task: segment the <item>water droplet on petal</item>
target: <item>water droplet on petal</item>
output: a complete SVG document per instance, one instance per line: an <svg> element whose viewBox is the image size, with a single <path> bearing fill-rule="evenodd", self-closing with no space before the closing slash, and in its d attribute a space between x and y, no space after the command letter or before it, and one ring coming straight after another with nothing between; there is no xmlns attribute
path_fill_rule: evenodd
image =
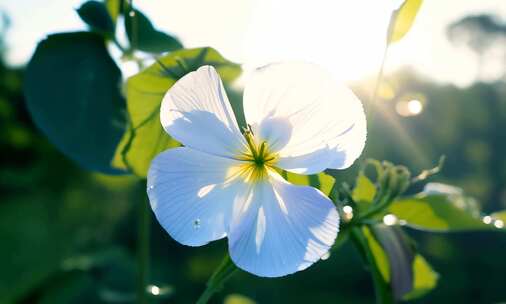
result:
<svg viewBox="0 0 506 304"><path fill-rule="evenodd" d="M193 221L193 225L194 229L199 229L201 225L201 223L200 219L196 219Z"/></svg>
<svg viewBox="0 0 506 304"><path fill-rule="evenodd" d="M154 185L150 185L149 187L148 185L148 190L153 190L155 186Z"/></svg>

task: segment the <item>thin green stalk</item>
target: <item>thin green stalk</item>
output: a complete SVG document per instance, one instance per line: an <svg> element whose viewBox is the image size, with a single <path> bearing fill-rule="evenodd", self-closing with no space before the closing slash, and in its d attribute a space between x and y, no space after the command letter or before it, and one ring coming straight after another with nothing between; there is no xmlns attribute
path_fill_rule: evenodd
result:
<svg viewBox="0 0 506 304"><path fill-rule="evenodd" d="M391 37L393 29L392 25L395 17L395 11L391 14L390 18L388 28L387 27L386 44L384 50L380 68L377 77L373 93L371 97L371 102L374 106L377 102L378 94L380 86L383 80L384 73L384 69L388 55L389 47L391 43Z"/></svg>
<svg viewBox="0 0 506 304"><path fill-rule="evenodd" d="M378 269L377 265L371 250L369 247L368 242L363 232L361 227L352 227L350 233L351 239L357 249L360 253L364 261L369 267L371 274L373 282L375 294L376 304L389 304L394 302L392 295L389 291L389 287L387 283L383 280L382 276Z"/></svg>
<svg viewBox="0 0 506 304"><path fill-rule="evenodd" d="M371 97L371 101L374 105L377 101L377 97L381 83L382 83L384 74L384 69L388 55L389 45L390 45L387 41L387 43L384 50L380 68L377 77L373 93Z"/></svg>
<svg viewBox="0 0 506 304"><path fill-rule="evenodd" d="M137 252L138 264L137 293L138 303L143 304L148 304L148 295L146 289L148 285L149 276L150 254L150 232L151 212L148 200L140 200L141 204L139 207L138 217L138 242L137 246L138 254ZM143 189L145 184L143 183Z"/></svg>
<svg viewBox="0 0 506 304"><path fill-rule="evenodd" d="M381 213L383 210L389 206L393 199L393 197L389 194L391 193L387 193L376 203L370 208L365 212L358 217L357 220L359 222L363 220L368 219L372 217L377 214Z"/></svg>
<svg viewBox="0 0 506 304"><path fill-rule="evenodd" d="M208 281L207 286L204 292L200 297L197 302L197 304L206 304L212 296L223 288L223 284L235 273L236 273L238 269L235 265L230 258L229 254L227 253L220 265L215 271Z"/></svg>
<svg viewBox="0 0 506 304"><path fill-rule="evenodd" d="M125 56L126 55L128 51L122 46L116 38L116 37L112 36L114 37L111 37L111 40L118 49L122 52L123 56Z"/></svg>

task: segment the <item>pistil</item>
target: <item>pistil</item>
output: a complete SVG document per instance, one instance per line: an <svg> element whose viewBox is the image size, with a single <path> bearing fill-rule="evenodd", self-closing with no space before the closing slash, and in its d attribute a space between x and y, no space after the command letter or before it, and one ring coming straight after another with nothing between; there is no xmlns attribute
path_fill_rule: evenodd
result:
<svg viewBox="0 0 506 304"><path fill-rule="evenodd" d="M267 177L267 173L269 169L273 167L277 158L277 154L269 152L268 144L264 141L258 145L254 138L253 133L249 130L244 130L244 136L248 146L247 151L241 154L241 156L237 158L246 162L242 167L241 171L245 176L247 181L254 182L261 180Z"/></svg>

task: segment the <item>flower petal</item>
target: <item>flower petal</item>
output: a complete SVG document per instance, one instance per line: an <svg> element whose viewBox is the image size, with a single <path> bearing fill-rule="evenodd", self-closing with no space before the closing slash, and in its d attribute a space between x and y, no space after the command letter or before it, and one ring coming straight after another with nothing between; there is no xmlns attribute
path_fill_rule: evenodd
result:
<svg viewBox="0 0 506 304"><path fill-rule="evenodd" d="M256 184L246 196L243 204L239 204L234 207L234 217L230 227L229 238L229 249L230 255L235 264L242 269L259 276L268 277L277 277L287 275L307 268L326 254L335 241L339 226L339 216L332 202L317 189L305 186L297 186L290 184L284 180L275 172L270 172L271 179Z"/></svg>
<svg viewBox="0 0 506 304"><path fill-rule="evenodd" d="M229 224L232 214L232 208L236 194L246 192L248 186L238 179L231 176L232 169L237 166L239 162L231 159L215 156L184 147L163 151L152 161L147 178L148 189L147 190L151 206L159 222L170 235L177 241L185 245L194 246L200 246L212 241L225 237L229 228Z"/></svg>
<svg viewBox="0 0 506 304"><path fill-rule="evenodd" d="M348 88L338 85L329 73L315 65L306 63L279 63L266 66L257 70L248 81L244 93L244 107L247 122L252 126L253 132L269 142L273 137L277 142L269 144L278 150L280 158L278 165L284 169L298 173L309 174L317 173L327 168L343 169L351 165L360 155L364 147L366 136L366 122L362 106L359 100Z"/></svg>
<svg viewBox="0 0 506 304"><path fill-rule="evenodd" d="M161 123L167 133L186 146L198 150L221 156L230 157L242 151L245 145L244 139L238 127L237 122L220 78L213 66L202 66L196 71L188 73L174 84L165 95L162 102L160 114Z"/></svg>

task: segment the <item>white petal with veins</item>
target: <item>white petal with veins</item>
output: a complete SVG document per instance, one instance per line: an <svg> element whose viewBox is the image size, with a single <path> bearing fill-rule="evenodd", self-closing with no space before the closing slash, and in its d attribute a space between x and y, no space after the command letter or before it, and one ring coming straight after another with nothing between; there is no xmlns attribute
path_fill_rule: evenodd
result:
<svg viewBox="0 0 506 304"><path fill-rule="evenodd" d="M251 125L257 134L270 134L263 140L282 139L282 145L277 142L272 145L278 148L280 157L279 166L284 169L298 173L311 174L320 172L328 168L343 169L350 166L363 150L366 138L366 130L365 117L361 103L349 89L337 83L328 72L315 65L306 63L280 63L269 65L259 69L247 81L244 96L244 107L247 122Z"/></svg>
<svg viewBox="0 0 506 304"><path fill-rule="evenodd" d="M203 66L196 71L188 73L174 84L165 95L162 102L160 113L160 117L163 128L174 138L186 146L201 151L221 156L232 157L243 149L245 144L243 137L239 129L232 109L220 78L213 66Z"/></svg>
<svg viewBox="0 0 506 304"><path fill-rule="evenodd" d="M159 222L174 239L183 244L193 246L200 246L212 241L225 237L227 234L234 201L238 193L246 192L249 186L233 174L233 169L240 162L227 158L219 157L184 147L167 150L159 154L152 162L147 178L148 188L148 194L151 206Z"/></svg>
<svg viewBox="0 0 506 304"><path fill-rule="evenodd" d="M231 258L238 267L256 275L268 277L277 277L287 275L304 269L319 260L327 253L334 242L337 235L339 224L339 216L333 203L318 190L307 186L297 186L290 184L284 180L275 172L270 172L270 179L255 184L253 189L244 195L244 202L235 206L234 217L229 235L229 250Z"/></svg>

